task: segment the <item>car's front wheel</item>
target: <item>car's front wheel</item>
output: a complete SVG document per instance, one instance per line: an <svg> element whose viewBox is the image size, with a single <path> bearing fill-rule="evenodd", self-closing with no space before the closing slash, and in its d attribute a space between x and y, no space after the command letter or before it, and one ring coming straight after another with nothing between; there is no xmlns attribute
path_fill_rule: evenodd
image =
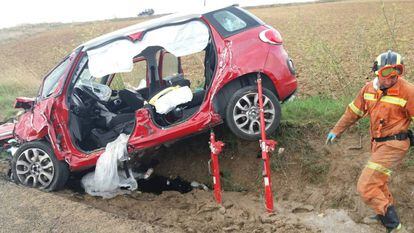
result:
<svg viewBox="0 0 414 233"><path fill-rule="evenodd" d="M65 162L57 160L54 154L53 150L47 142L37 141L35 142L29 142L22 145L16 152L13 157L12 164L12 171L15 182L25 186L42 189L48 191L60 190L65 184L69 176L69 169Z"/></svg>
<svg viewBox="0 0 414 233"><path fill-rule="evenodd" d="M226 109L226 123L234 134L242 139L251 140L256 140L260 138L260 118L257 87L253 86L248 86L238 90L233 94L228 103ZM280 104L276 96L271 91L264 87L263 88L263 95L264 115L266 134L271 134L276 130L279 125L281 116L281 111Z"/></svg>

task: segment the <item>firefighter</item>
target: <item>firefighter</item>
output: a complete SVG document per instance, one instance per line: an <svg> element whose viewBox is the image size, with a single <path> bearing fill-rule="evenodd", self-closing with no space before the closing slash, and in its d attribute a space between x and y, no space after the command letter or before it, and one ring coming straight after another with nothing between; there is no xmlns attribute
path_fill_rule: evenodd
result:
<svg viewBox="0 0 414 233"><path fill-rule="evenodd" d="M364 202L368 205L376 212L378 220L384 225L388 232L403 232L401 224L394 205L394 200L388 186L389 179L393 169L401 163L410 146L409 126L411 121L414 120L414 86L402 77L404 69L403 60L400 54L392 51L388 51L378 56L372 68L377 77L372 81L367 83L360 91L354 101L349 104L344 114L329 133L327 137L326 143L332 143L334 139L338 137L349 127L361 118L368 115L370 119L371 149L371 156L360 176L357 185L357 190Z"/></svg>

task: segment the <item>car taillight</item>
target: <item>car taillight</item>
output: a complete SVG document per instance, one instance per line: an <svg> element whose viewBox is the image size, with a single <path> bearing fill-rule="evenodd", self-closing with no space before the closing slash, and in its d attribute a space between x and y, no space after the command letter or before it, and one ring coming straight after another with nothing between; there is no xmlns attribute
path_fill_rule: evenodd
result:
<svg viewBox="0 0 414 233"><path fill-rule="evenodd" d="M270 28L263 31L259 34L259 37L263 42L276 45L279 45L283 43L283 41L282 37L279 32L276 29Z"/></svg>

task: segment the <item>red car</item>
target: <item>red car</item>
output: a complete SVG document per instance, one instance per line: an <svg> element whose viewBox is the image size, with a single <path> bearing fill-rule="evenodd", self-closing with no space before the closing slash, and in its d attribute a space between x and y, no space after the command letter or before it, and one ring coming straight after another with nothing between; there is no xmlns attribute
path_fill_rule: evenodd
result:
<svg viewBox="0 0 414 233"><path fill-rule="evenodd" d="M292 96L297 87L293 63L284 49L281 36L277 30L269 26L250 13L235 6L189 14L173 14L125 28L94 39L79 46L47 74L36 98L17 98L15 107L26 109L16 123L0 126L0 140L4 143L13 137L18 143L18 150L13 154L12 173L15 180L24 185L49 190L55 190L63 187L71 171L77 171L92 167L103 152L106 144L115 139L122 133L130 134L128 149L132 156L145 151L209 129L225 122L234 134L243 139L251 140L259 138L258 102L255 82L260 71L263 83L266 129L268 133L273 133L279 125L281 114L280 103ZM204 67L198 68L202 83L193 83L187 77L187 70L183 66L185 57L196 53L201 54Z"/></svg>

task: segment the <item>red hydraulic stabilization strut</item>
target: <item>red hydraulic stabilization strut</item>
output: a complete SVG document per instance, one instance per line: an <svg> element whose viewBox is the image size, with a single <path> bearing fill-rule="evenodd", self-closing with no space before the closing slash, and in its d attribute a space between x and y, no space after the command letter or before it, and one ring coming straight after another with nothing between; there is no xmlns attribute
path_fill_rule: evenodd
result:
<svg viewBox="0 0 414 233"><path fill-rule="evenodd" d="M210 162L212 162L212 167L210 163L208 168L212 168L213 171L212 176L213 176L213 180L214 194L216 201L218 204L222 204L222 198L221 194L222 194L220 179L220 172L219 165L218 156L221 152L224 145L225 144L221 141L216 141L215 139L215 135L213 131L211 131L210 136L210 142L209 142L211 153L211 158Z"/></svg>
<svg viewBox="0 0 414 233"><path fill-rule="evenodd" d="M263 177L265 192L265 200L266 208L269 213L273 212L273 195L271 187L272 186L271 179L270 162L270 158L267 152L272 152L277 144L277 142L273 140L266 139L264 112L263 100L262 81L260 71L257 76L258 97L259 103L260 122L261 140L259 140L262 153L262 159L264 163L263 168Z"/></svg>

